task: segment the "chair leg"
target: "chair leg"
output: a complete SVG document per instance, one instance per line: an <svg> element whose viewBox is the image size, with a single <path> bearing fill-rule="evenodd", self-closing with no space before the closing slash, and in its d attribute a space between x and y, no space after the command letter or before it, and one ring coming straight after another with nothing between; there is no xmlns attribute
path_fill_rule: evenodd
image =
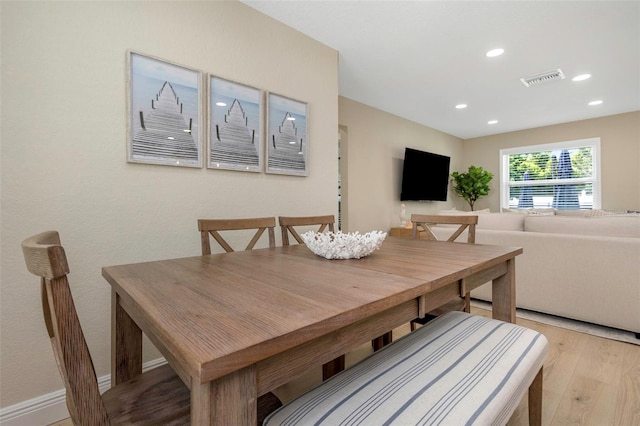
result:
<svg viewBox="0 0 640 426"><path fill-rule="evenodd" d="M382 336L383 338L383 345L385 346L391 343L392 343L393 340L392 331L389 331Z"/></svg>
<svg viewBox="0 0 640 426"><path fill-rule="evenodd" d="M410 324L410 329L411 331L415 331L416 327L416 323L413 321L411 321Z"/></svg>
<svg viewBox="0 0 640 426"><path fill-rule="evenodd" d="M274 411L278 408L282 406L282 403L276 395L271 392L266 393L268 394L263 395L258 398L257 407L257 426L261 426L264 420L270 413Z"/></svg>
<svg viewBox="0 0 640 426"><path fill-rule="evenodd" d="M327 363L323 364L322 370L323 380L326 380L332 376L345 369L345 355L342 355Z"/></svg>
<svg viewBox="0 0 640 426"><path fill-rule="evenodd" d="M376 338L371 341L374 352L389 344L392 342L392 332L390 331Z"/></svg>
<svg viewBox="0 0 640 426"><path fill-rule="evenodd" d="M529 386L528 396L529 426L540 426L542 423L542 399L543 377L543 367L541 367L530 387Z"/></svg>
<svg viewBox="0 0 640 426"><path fill-rule="evenodd" d="M374 352L379 350L380 349L384 346L383 341L383 335L371 340L372 347L374 351Z"/></svg>
<svg viewBox="0 0 640 426"><path fill-rule="evenodd" d="M464 312L469 313L470 313L470 294L471 293L467 292L464 297L465 304L464 308Z"/></svg>

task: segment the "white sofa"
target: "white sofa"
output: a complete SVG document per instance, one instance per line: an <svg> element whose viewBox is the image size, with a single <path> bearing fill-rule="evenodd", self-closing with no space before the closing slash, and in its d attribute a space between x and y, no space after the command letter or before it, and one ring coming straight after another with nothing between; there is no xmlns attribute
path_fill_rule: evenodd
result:
<svg viewBox="0 0 640 426"><path fill-rule="evenodd" d="M516 257L516 301L517 307L626 330L634 332L640 339L640 215L613 215L586 217L580 212L558 212L547 215L511 213L478 213L479 220L476 235L476 243L523 247L523 255ZM484 286L472 292L472 298L491 301L491 286ZM439 237L451 231L441 228L435 231Z"/></svg>

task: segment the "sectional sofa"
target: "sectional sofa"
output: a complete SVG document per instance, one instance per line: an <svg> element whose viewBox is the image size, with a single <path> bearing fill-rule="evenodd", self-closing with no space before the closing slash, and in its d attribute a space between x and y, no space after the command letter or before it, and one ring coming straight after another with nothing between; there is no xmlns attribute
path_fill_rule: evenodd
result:
<svg viewBox="0 0 640 426"><path fill-rule="evenodd" d="M524 253L516 258L516 307L631 331L640 339L640 214L610 214L600 211L537 211L492 213L477 212L479 219L476 234L476 242L480 244L493 244L523 247ZM472 298L491 301L491 286L483 286L472 292ZM445 235L449 231L440 227L435 233ZM445 214L458 214L461 212L446 212Z"/></svg>

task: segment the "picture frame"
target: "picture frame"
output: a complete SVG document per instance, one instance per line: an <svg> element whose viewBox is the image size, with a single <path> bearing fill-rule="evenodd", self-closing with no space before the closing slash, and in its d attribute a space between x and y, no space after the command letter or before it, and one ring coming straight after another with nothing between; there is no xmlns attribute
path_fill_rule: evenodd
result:
<svg viewBox="0 0 640 426"><path fill-rule="evenodd" d="M127 51L128 82L128 113L127 162L202 168L202 91L203 76L200 71L136 52Z"/></svg>
<svg viewBox="0 0 640 426"><path fill-rule="evenodd" d="M308 103L273 93L268 93L267 114L266 169L266 173L302 176L308 176L309 168L308 111Z"/></svg>
<svg viewBox="0 0 640 426"><path fill-rule="evenodd" d="M213 169L222 169L255 172L261 172L263 168L263 124L262 120L263 100L263 93L260 89L215 76L209 74L209 121L207 151L207 167Z"/></svg>

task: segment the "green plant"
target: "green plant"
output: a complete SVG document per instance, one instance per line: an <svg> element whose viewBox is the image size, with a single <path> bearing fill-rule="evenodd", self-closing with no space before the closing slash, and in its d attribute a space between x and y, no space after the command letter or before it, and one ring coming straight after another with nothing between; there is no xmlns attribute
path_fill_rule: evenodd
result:
<svg viewBox="0 0 640 426"><path fill-rule="evenodd" d="M453 172L451 175L454 181L453 188L456 193L468 202L472 212L474 209L474 205L477 200L482 197L488 195L490 189L489 184L493 176L490 172L486 171L481 167L476 167L471 165L466 173Z"/></svg>

